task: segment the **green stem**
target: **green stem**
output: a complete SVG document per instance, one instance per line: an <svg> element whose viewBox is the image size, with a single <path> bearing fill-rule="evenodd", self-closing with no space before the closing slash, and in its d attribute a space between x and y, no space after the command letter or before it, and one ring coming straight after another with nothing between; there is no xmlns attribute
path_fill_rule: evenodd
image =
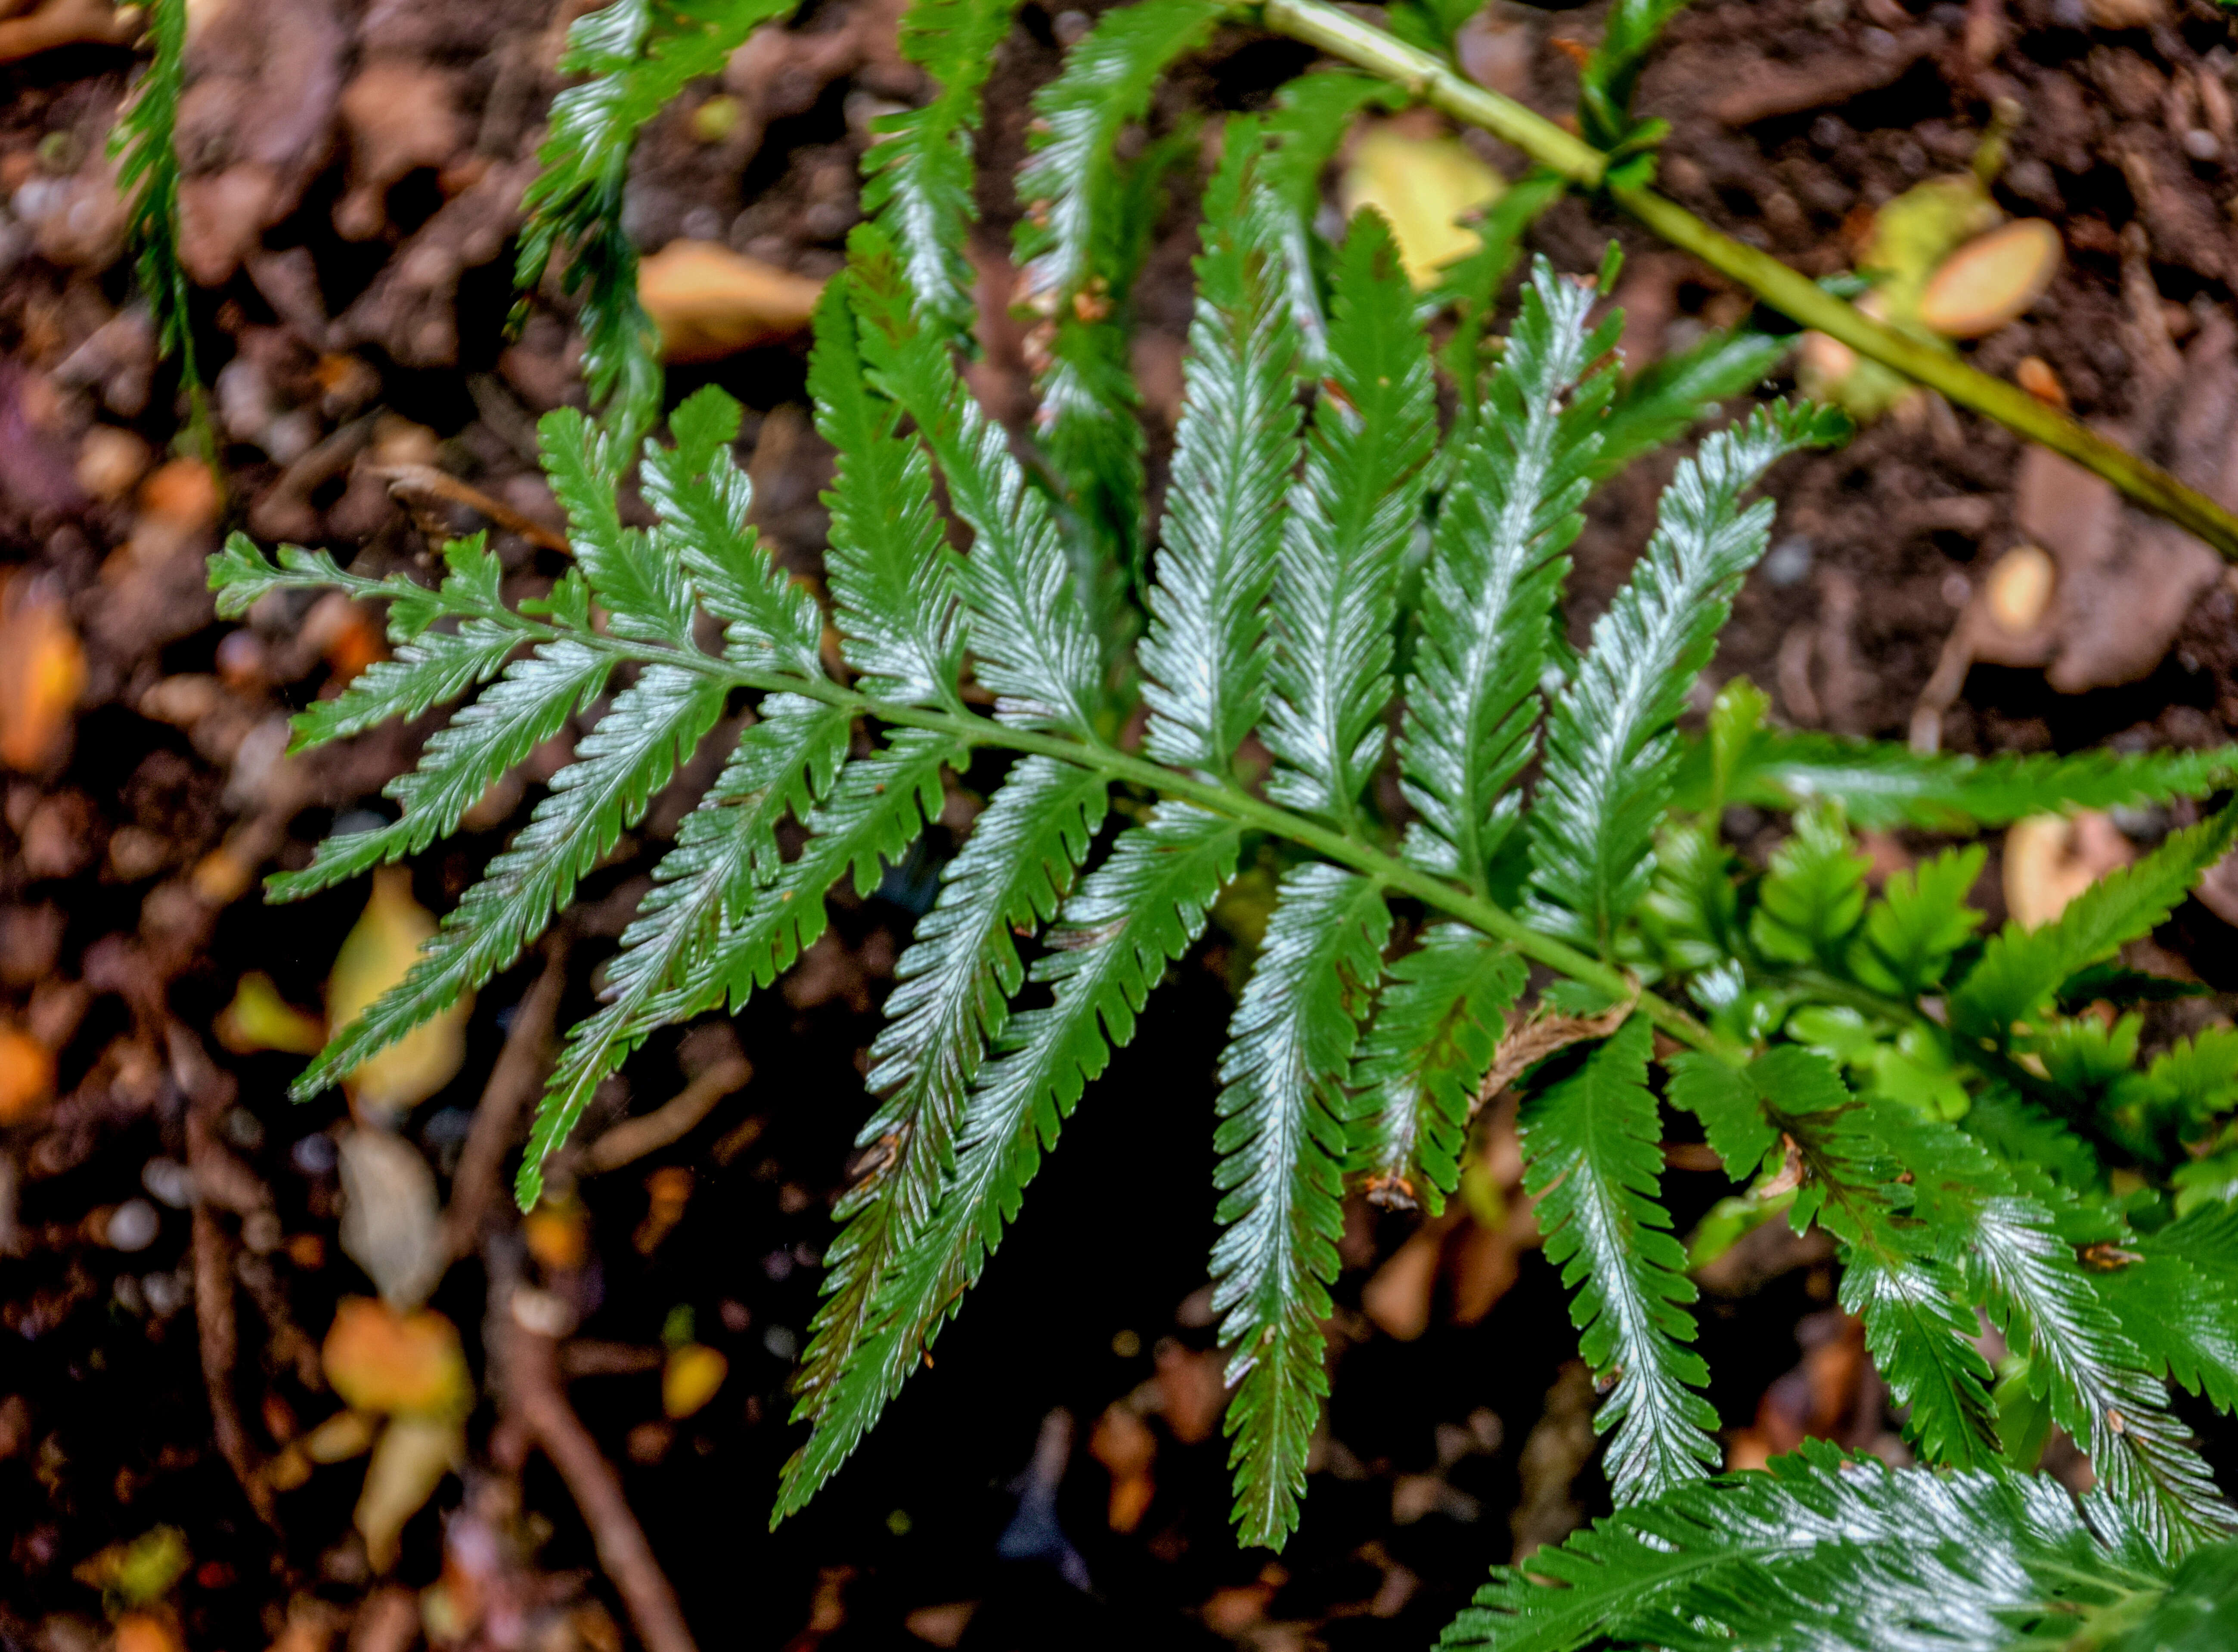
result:
<svg viewBox="0 0 2238 1652"><path fill-rule="evenodd" d="M2198 535L2227 558L2238 561L2238 517L2168 472L2006 381L1978 371L1959 356L1878 322L1777 259L1722 234L1675 202L1610 171L1610 157L1520 103L1467 81L1440 60L1322 0L1263 0L1264 25L1400 83L1414 96L1456 119L1481 127L1586 191L1598 191L1664 240L1687 251L1792 318L2099 474L2139 506Z"/></svg>

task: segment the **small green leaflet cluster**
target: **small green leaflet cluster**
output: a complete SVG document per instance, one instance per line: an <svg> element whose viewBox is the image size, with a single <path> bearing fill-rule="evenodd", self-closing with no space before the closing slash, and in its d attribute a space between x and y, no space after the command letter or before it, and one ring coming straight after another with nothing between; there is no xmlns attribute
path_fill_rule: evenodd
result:
<svg viewBox="0 0 2238 1652"><path fill-rule="evenodd" d="M789 15L795 0L611 0L572 23L560 69L587 77L555 96L539 157L542 169L526 193L514 282L526 292L537 288L554 257L565 254L564 289L579 295L585 379L614 437L606 456L618 467L630 462L639 440L659 417L662 380L657 331L639 299L637 250L624 225L625 193L638 134L692 81L716 74L756 26Z"/></svg>
<svg viewBox="0 0 2238 1652"><path fill-rule="evenodd" d="M127 230L136 254L136 282L151 311L158 357L177 355L191 406L191 436L206 460L215 458L215 443L196 360L188 300L189 282L178 254L180 163L174 138L185 68L188 0L152 0L148 9L148 37L153 54L109 137L109 153L118 162L117 188L129 204Z"/></svg>
<svg viewBox="0 0 2238 1652"><path fill-rule="evenodd" d="M1786 454L1843 433L1808 407L1774 406L1708 437L1680 464L1632 575L1574 655L1556 639L1568 555L1591 488L1630 458L1695 422L1778 347L1738 333L1626 383L1609 361L1620 322L1542 260L1500 349L1484 338L1519 237L1553 195L1527 180L1434 301L1462 314L1437 364L1388 230L1360 216L1332 245L1314 227L1321 176L1367 82L1309 76L1222 134L1207 194L1173 486L1155 536L1142 500L1123 303L1160 163L1117 158L1162 69L1227 16L1202 0L1155 0L1107 14L1037 106L1046 127L1028 160L1028 287L1050 347L1038 445L1017 444L978 406L959 376L977 87L1009 10L940 0L915 14L906 49L938 84L872 154L873 216L819 306L810 381L818 428L836 452L826 603L772 564L750 525L738 408L705 390L671 413L667 443L632 438L644 408L543 424L544 466L566 511L576 565L534 601L507 601L496 561L478 540L447 550L440 587L366 578L284 547L275 562L236 536L212 569L227 613L317 587L387 600L394 656L298 721L299 744L471 696L392 786L393 823L332 842L274 884L288 897L421 851L498 778L570 726L586 729L526 825L406 978L318 1057L300 1094L337 1081L361 1061L510 967L727 714L752 708L718 777L685 816L606 971L606 997L567 1036L519 1175L525 1206L593 1092L660 1027L736 1008L820 935L843 881L867 894L962 778L992 783L898 968L871 1068L863 1169L838 1210L778 1516L800 1509L859 1444L925 1355L1016 1218L1042 1159L1243 864L1271 863L1275 889L1230 1026L1212 1133L1220 1232L1209 1259L1228 1375L1236 1522L1247 1541L1280 1546L1298 1520L1347 1189L1436 1211L1455 1191L1486 1076L1536 964L1559 978L1533 1011L1599 1014L1606 1028L1523 1078L1525 1178L1605 1395L1606 1470L1622 1510L1606 1539L1582 1537L1564 1576L1574 1601L1522 1578L1497 1579L1467 1633L1500 1646L1746 1640L1763 1583L1775 1609L1814 1624L1911 1591L1923 1624L2156 1600L2229 1516L2167 1404L2173 1382L2238 1404L2238 1227L2220 1199L2115 1196L2112 1171L2164 1180L2238 1107L2238 1036L2212 1030L2141 1064L2135 1018L2095 1013L2163 990L2124 969L2120 949L2163 918L2238 832L2238 806L2175 832L2051 924L1984 937L1965 897L1984 864L1963 846L1890 878L1876 891L1853 828L1895 822L1968 829L2085 803L2101 808L2210 794L2238 772L2229 751L1979 762L1779 732L1737 681L1698 740L1677 725L1741 581L1763 552L1771 508L1751 490ZM1844 1262L1843 1298L1905 1410L1918 1456L1957 1472L1864 1478L1821 1453L1734 1491L1704 1484L1718 1455L1685 1253L1660 1197L1672 1112L1692 1115L1734 1179L1788 1194ZM585 143L540 208L553 240L615 233L629 139L682 72L704 73L752 19L738 5L654 9L625 1L578 24L578 61L598 73L564 118ZM2015 1475L2012 1418L2032 1406L2089 1450L2132 1586L2097 1579L2086 1534ZM1717 825L1728 804L1799 811L1764 869L1746 867ZM2016 1357L2002 1412L1975 1337L1986 1312ZM1884 1544L1804 1612L1835 1545ZM622 520L614 477L633 456L656 522ZM1436 367L1453 380L1458 414L1441 434Z"/></svg>

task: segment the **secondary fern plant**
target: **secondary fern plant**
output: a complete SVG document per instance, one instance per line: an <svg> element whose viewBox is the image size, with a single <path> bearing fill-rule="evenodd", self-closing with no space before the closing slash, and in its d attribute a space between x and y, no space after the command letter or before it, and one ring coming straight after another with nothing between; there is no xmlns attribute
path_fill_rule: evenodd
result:
<svg viewBox="0 0 2238 1652"><path fill-rule="evenodd" d="M1436 292L1418 298L1374 214L1329 245L1314 227L1321 171L1375 82L1323 72L1227 123L1205 200L1184 400L1162 519L1150 532L1127 361L1125 296L1167 151L1120 159L1151 79L1226 15L1200 0L1154 0L1107 15L1041 100L1041 143L1022 175L1029 301L1049 328L1035 442L994 425L959 377L977 77L1009 21L1003 0L934 0L913 16L908 48L944 85L871 152L872 210L818 313L809 389L838 463L822 593L781 574L750 528L734 403L705 389L669 413L669 441L637 441L657 402L599 424L566 411L543 422L545 467L568 514L576 565L533 600L513 600L480 539L449 545L441 585L356 577L321 552L229 541L211 577L228 614L283 588L386 598L396 653L299 718L299 744L337 738L478 691L393 786L394 823L331 842L272 891L296 897L443 838L488 784L579 714L604 708L520 834L460 902L407 981L338 1035L295 1086L307 1096L516 960L741 695L754 716L669 850L607 975L605 1005L569 1034L519 1174L524 1206L595 1087L661 1025L738 1006L819 935L833 888L874 889L965 770L1000 777L901 961L870 1070L869 1166L841 1203L776 1514L798 1510L841 1465L962 1304L1070 1115L1242 866L1272 863L1278 891L1218 1069L1215 1301L1228 1364L1235 1521L1245 1541L1279 1546L1295 1524L1325 1384L1323 1338L1347 1187L1434 1209L1453 1193L1473 1115L1491 1088L1519 1080L1526 1180L1598 1379L1615 1520L1493 1584L1454 1636L1490 1645L1876 1643L1997 1635L2086 1620L2109 1634L2157 1609L2178 1566L2233 1525L2164 1384L2238 1404L2238 1227L2217 1197L2182 1215L2162 1188L2238 1100L2238 1040L2212 1030L2140 1064L2140 1021L2103 1008L2165 991L2117 963L2238 835L2238 805L2202 816L2042 928L1979 934L1980 847L1956 847L1872 890L1851 828L1902 823L1960 835L2043 809L2205 797L2238 776L2234 751L1968 760L1778 731L1745 682L1728 684L1698 738L1678 725L1773 514L1752 492L1784 454L1841 437L1837 417L1779 404L1705 437L1665 490L1655 532L1582 652L1559 628L1567 556L1592 486L1764 372L1774 352L1744 334L1626 382L1598 283L1533 268L1504 342L1486 336L1521 231L1551 192L1526 183ZM1754 1212L1826 1231L1921 1465L1892 1474L1814 1449L1765 1476L1722 1482L1684 1253L1660 1200L1661 1140L1681 1116L1695 1118ZM2082 1513L2025 1471L2053 1422L2089 1452L2101 1489ZM1741 862L1718 823L1736 802L1796 816L1768 867ZM610 155L566 197L606 224L620 176ZM655 526L624 525L613 480L635 458ZM2014 1353L2001 1385L1977 1338L1985 1314Z"/></svg>

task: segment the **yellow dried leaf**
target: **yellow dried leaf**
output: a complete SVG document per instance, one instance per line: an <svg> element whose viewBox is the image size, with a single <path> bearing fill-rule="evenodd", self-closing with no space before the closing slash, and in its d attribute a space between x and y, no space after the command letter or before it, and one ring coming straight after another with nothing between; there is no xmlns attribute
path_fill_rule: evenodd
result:
<svg viewBox="0 0 2238 1652"><path fill-rule="evenodd" d="M395 1563L402 1527L425 1505L447 1472L464 1457L465 1440L460 1421L401 1416L387 1425L375 1444L353 1521L365 1542L368 1560L376 1572L384 1572Z"/></svg>
<svg viewBox="0 0 2238 1652"><path fill-rule="evenodd" d="M1417 289L1431 287L1441 268L1478 248L1480 234L1460 221L1491 205L1506 191L1506 180L1455 138L1408 135L1393 125L1367 130L1356 142L1341 183L1340 196L1347 216L1368 207L1379 211L1391 226L1405 271Z"/></svg>
<svg viewBox="0 0 2238 1652"><path fill-rule="evenodd" d="M348 1410L338 1412L315 1427L298 1443L303 1456L312 1463L325 1464L343 1461L366 1452L374 1440L374 1423L366 1412Z"/></svg>
<svg viewBox="0 0 2238 1652"><path fill-rule="evenodd" d="M109 1546L72 1569L75 1579L103 1592L113 1606L136 1608L148 1605L167 1594L185 1573L191 1561L184 1535L175 1527L160 1524L136 1538Z"/></svg>
<svg viewBox="0 0 2238 1652"><path fill-rule="evenodd" d="M217 1017L213 1028L222 1046L237 1055L268 1050L305 1056L315 1054L326 1041L323 1021L285 1001L268 974L254 970L241 976L233 999Z"/></svg>
<svg viewBox="0 0 2238 1652"><path fill-rule="evenodd" d="M2049 554L2034 545L2022 545L2007 552L1993 567L1984 588L1984 600L1992 621L2002 630L2019 637L2034 631L2048 610L2056 580L2056 569Z"/></svg>
<svg viewBox="0 0 2238 1652"><path fill-rule="evenodd" d="M20 772L41 772L61 756L69 737L74 710L86 679L84 654L59 596L29 578L18 576L0 590L0 761Z"/></svg>
<svg viewBox="0 0 2238 1652"><path fill-rule="evenodd" d="M321 1351L321 1364L329 1383L344 1402L356 1411L442 1417L461 1417L472 1405L473 1390L457 1331L447 1318L428 1309L402 1315L376 1299L354 1297L342 1299Z"/></svg>
<svg viewBox="0 0 2238 1652"><path fill-rule="evenodd" d="M2061 266L2063 250L2058 231L2045 220L2028 219L2010 222L1973 239L1939 263L1919 296L1917 315L1923 324L1945 337L1971 339L1985 336L2016 320L2041 298Z"/></svg>
<svg viewBox="0 0 2238 1652"><path fill-rule="evenodd" d="M696 1413L712 1399L727 1376L727 1358L718 1350L692 1342L673 1349L667 1357L662 1377L663 1410L671 1419L680 1419Z"/></svg>
<svg viewBox="0 0 2238 1652"><path fill-rule="evenodd" d="M409 872L390 866L374 873L373 894L336 957L328 991L328 1026L338 1030L350 1024L383 993L402 981L427 941L436 932L436 920L412 895ZM467 993L460 1001L374 1054L347 1075L343 1082L354 1107L369 1116L401 1115L444 1088L462 1066L473 995Z"/></svg>
<svg viewBox="0 0 2238 1652"><path fill-rule="evenodd" d="M691 361L713 359L796 334L808 325L824 283L733 252L718 243L679 239L641 261L639 274L639 298L660 332L665 360Z"/></svg>
<svg viewBox="0 0 2238 1652"><path fill-rule="evenodd" d="M2082 809L2073 816L2040 815L2017 821L2007 831L2003 850L2003 888L2010 916L2026 929L2054 922L2073 900L2105 874L2134 860L2134 849L2104 814Z"/></svg>

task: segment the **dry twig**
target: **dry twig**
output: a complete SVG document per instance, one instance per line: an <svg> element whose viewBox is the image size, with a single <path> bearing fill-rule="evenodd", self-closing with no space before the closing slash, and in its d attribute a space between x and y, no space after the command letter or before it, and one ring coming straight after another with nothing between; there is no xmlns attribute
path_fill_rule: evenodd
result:
<svg viewBox="0 0 2238 1652"><path fill-rule="evenodd" d="M500 1194L503 1160L515 1136L520 1114L540 1090L549 1059L549 1041L566 983L566 934L556 929L543 945L544 968L516 1008L505 1044L481 1094L454 1180L452 1197L442 1219L446 1254L454 1260L476 1249L488 1213Z"/></svg>
<svg viewBox="0 0 2238 1652"><path fill-rule="evenodd" d="M752 1078L752 1066L742 1055L719 1060L692 1080L684 1089L653 1112L624 1120L605 1133L584 1152L582 1169L585 1173L600 1173L617 1169L674 1142L697 1127L719 1102L744 1087Z"/></svg>

